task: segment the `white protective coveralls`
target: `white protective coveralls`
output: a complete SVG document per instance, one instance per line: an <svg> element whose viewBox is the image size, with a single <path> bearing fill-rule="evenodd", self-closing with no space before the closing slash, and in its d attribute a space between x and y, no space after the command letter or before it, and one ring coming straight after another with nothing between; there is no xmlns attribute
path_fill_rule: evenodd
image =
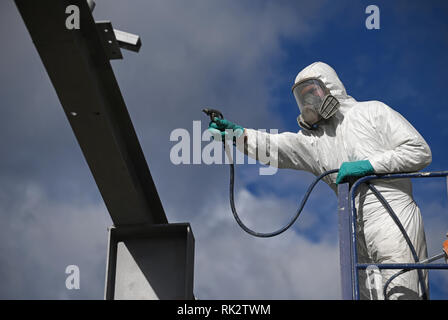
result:
<svg viewBox="0 0 448 320"><path fill-rule="evenodd" d="M335 71L327 64L318 61L303 69L296 77L295 82L312 77L320 79L341 104L334 116L319 123L318 129L310 130L302 129L296 133L288 132L273 134L246 128L244 150L239 149L251 157L257 159L257 146L269 151L269 143L274 144L278 151L277 167L309 171L317 176L328 170L340 168L343 162L363 160L369 160L376 174L412 172L419 171L431 163L432 158L429 146L418 132L405 118L385 104L378 101L359 102L347 94ZM413 263L414 260L408 245L399 229L383 206L369 189L364 185L359 188L356 200L358 211L358 263ZM385 198L401 221L415 248L420 260L427 259L427 250L423 224L420 211L412 196L412 185L410 179L396 179L392 180L373 180L372 183ZM422 294L417 271L413 270L396 278L388 287L388 299L420 299ZM359 270L360 299L369 299L372 293L365 286L365 270ZM337 193L336 174L327 176L324 181ZM383 284L399 270L381 270ZM428 289L427 272L423 271L425 282ZM376 293L377 298L384 298L379 289Z"/></svg>

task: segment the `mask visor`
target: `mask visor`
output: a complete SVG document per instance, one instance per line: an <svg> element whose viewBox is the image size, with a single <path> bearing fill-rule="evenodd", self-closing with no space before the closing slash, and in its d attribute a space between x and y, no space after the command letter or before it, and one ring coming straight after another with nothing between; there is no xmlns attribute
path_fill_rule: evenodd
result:
<svg viewBox="0 0 448 320"><path fill-rule="evenodd" d="M321 105L327 93L327 90L321 81L317 79L306 79L308 80L301 81L295 84L292 89L295 98L301 113L307 107L313 107L317 111Z"/></svg>

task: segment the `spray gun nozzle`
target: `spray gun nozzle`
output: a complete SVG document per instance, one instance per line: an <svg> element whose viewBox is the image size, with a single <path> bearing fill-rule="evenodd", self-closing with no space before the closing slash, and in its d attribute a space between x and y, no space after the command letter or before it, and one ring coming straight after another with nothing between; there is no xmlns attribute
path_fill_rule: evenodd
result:
<svg viewBox="0 0 448 320"><path fill-rule="evenodd" d="M214 109L209 109L206 108L202 109L202 113L203 112L208 116L209 116L211 121L214 121L214 117L215 118L223 119L224 118L222 113L218 110Z"/></svg>

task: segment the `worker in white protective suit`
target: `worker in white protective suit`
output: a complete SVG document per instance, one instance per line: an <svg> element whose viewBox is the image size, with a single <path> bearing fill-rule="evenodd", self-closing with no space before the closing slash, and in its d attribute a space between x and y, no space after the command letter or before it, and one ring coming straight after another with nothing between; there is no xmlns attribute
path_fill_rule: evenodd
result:
<svg viewBox="0 0 448 320"><path fill-rule="evenodd" d="M417 131L405 118L385 104L378 101L359 102L347 94L344 86L333 69L325 63L316 62L303 69L296 77L293 92L301 112L298 118L298 122L302 129L296 133L288 132L273 134L241 127L225 119L216 118L210 123L209 130L223 135L233 129L238 139L244 138L244 144L236 143L240 150L249 156L257 159L257 147L272 151L274 145L278 153L276 164L277 168L287 168L308 171L317 176L331 169L340 169L337 178L335 174L326 176L323 180L337 193L337 184L353 178L373 174L398 173L419 171L431 163L432 158L429 146ZM358 263L413 263L414 260L407 242L387 211L372 192L363 184L358 190L356 200L357 212ZM371 182L386 199L401 222L415 248L420 260L427 259L427 249L421 214L419 209L412 196L412 185L410 179L400 179L388 180L384 179ZM366 270L359 270L361 299L418 299L428 295L428 283L427 272L422 272L426 289L422 290L416 269L395 278L388 287L387 298L383 296L382 289L365 284ZM383 284L399 270L381 270Z"/></svg>

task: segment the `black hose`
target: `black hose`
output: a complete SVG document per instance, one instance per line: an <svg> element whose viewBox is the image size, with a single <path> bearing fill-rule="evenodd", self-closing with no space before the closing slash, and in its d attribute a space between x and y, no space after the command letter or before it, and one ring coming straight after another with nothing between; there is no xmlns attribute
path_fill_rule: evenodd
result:
<svg viewBox="0 0 448 320"><path fill-rule="evenodd" d="M236 221L243 230L252 235L256 237L264 237L262 238L272 237L278 235L282 233L292 226L299 216L302 211L307 200L310 194L314 187L321 179L330 174L338 172L340 170L336 169L327 171L314 179L313 183L309 187L303 198L301 203L296 213L293 217L288 224L278 230L273 232L265 233L256 232L247 227L240 219L236 210L234 200L234 165L233 161L230 161L230 202L233 215Z"/></svg>
<svg viewBox="0 0 448 320"><path fill-rule="evenodd" d="M403 269L396 273L387 280L383 287L383 291L384 299L387 300L388 300L387 295L387 289L390 283L397 277L409 271L414 270L412 269ZM425 294L426 296L426 293Z"/></svg>

